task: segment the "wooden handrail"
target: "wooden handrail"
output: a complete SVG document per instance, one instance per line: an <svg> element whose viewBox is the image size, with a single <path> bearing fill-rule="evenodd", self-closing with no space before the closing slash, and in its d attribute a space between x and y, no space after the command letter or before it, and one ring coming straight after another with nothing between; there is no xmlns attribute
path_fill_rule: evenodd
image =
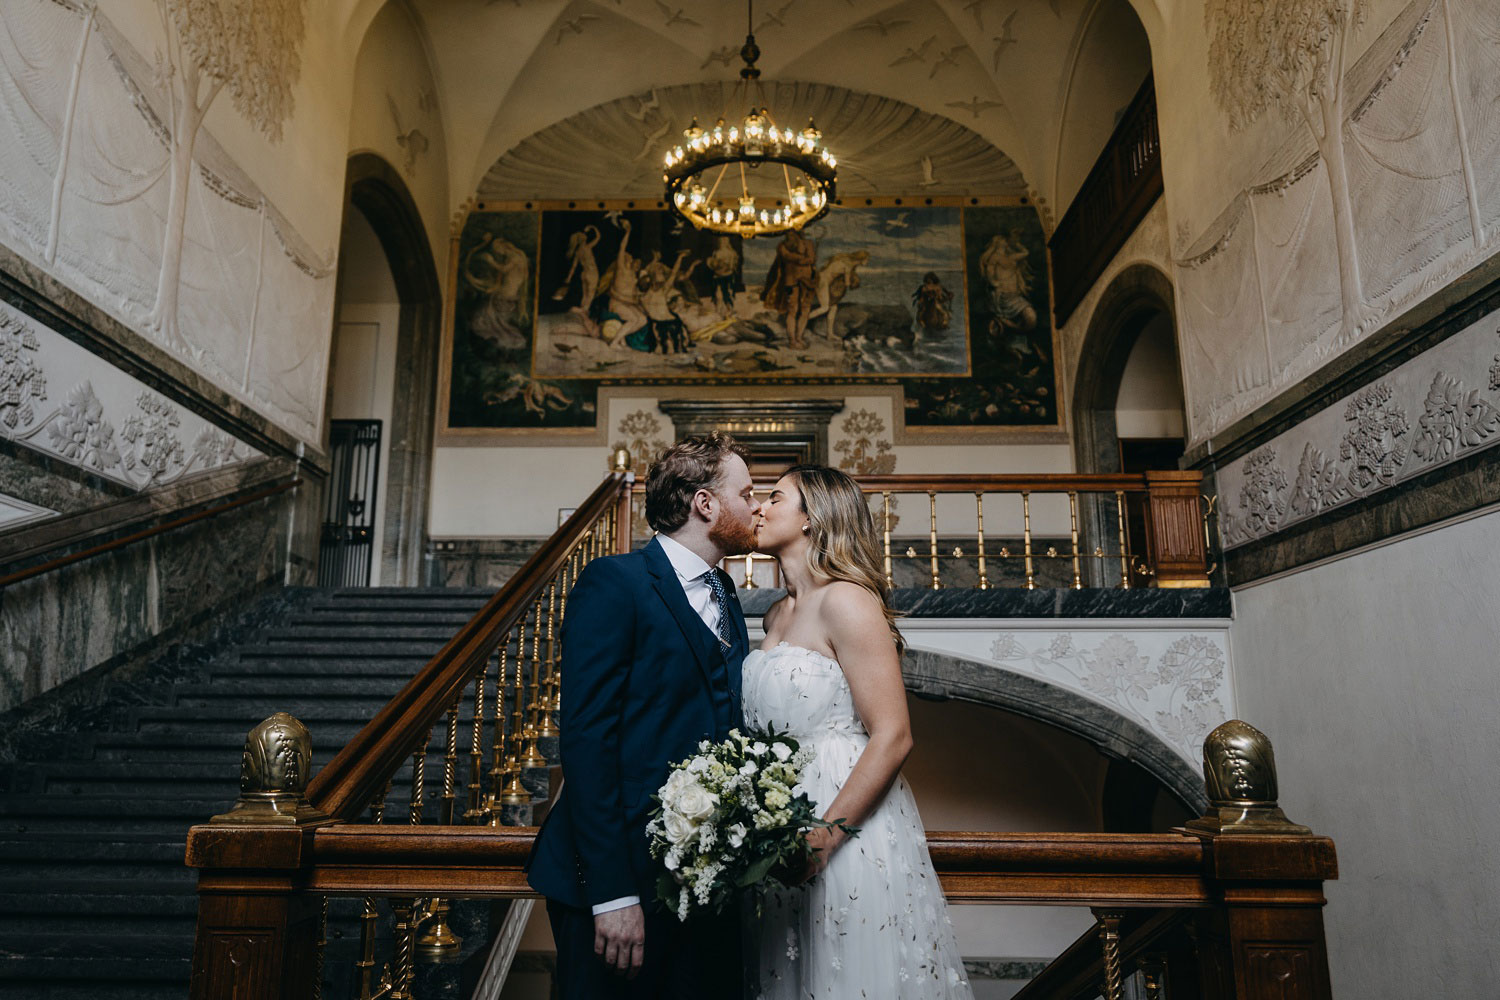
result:
<svg viewBox="0 0 1500 1000"><path fill-rule="evenodd" d="M0 589L51 571L120 549L150 537L168 532L295 488L303 482L299 477L255 491L243 497L159 524L86 549L50 560L0 577Z"/></svg>
<svg viewBox="0 0 1500 1000"><path fill-rule="evenodd" d="M328 815L347 821L355 819L439 718L453 703L545 585L555 575L571 550L598 517L618 509L618 497L632 482L629 473L613 472L460 631L369 721L309 783L308 800Z"/></svg>

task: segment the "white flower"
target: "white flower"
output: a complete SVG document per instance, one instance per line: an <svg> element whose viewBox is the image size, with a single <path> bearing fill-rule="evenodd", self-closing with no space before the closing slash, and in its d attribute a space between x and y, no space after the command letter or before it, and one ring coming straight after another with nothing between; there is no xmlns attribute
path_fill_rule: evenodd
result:
<svg viewBox="0 0 1500 1000"><path fill-rule="evenodd" d="M688 787L678 796L676 809L684 816L695 823L708 819L713 813L718 803L718 797L711 793L700 784L694 783Z"/></svg>
<svg viewBox="0 0 1500 1000"><path fill-rule="evenodd" d="M792 752L786 744L778 742L771 747L772 752L779 761L786 761L792 756Z"/></svg>
<svg viewBox="0 0 1500 1000"><path fill-rule="evenodd" d="M698 748L700 752L707 753L711 748L710 742L706 739L699 742Z"/></svg>
<svg viewBox="0 0 1500 1000"><path fill-rule="evenodd" d="M749 747L749 752L756 756L764 755L768 749L767 745L763 742L758 741Z"/></svg>
<svg viewBox="0 0 1500 1000"><path fill-rule="evenodd" d="M697 825L686 817L672 809L668 808L663 812L663 823L667 837L673 844L682 844L695 834Z"/></svg>
<svg viewBox="0 0 1500 1000"><path fill-rule="evenodd" d="M698 785L697 778L686 770L679 769L673 771L660 791L660 798L664 806L669 809L676 809L678 800L687 787Z"/></svg>
<svg viewBox="0 0 1500 1000"><path fill-rule="evenodd" d="M740 823L736 823L727 828L727 832L729 844L733 848L737 848L741 847L748 832L744 824Z"/></svg>
<svg viewBox="0 0 1500 1000"><path fill-rule="evenodd" d="M747 761L739 770L738 774L749 776L756 774L758 770L758 765L753 761Z"/></svg>
<svg viewBox="0 0 1500 1000"><path fill-rule="evenodd" d="M687 766L686 771L692 774L701 775L710 769L710 762L707 758L701 757L695 757Z"/></svg>

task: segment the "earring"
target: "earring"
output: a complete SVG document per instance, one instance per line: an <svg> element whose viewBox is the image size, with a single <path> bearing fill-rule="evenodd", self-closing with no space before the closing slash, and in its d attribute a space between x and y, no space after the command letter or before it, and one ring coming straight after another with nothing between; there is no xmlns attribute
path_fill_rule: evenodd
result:
<svg viewBox="0 0 1500 1000"><path fill-rule="evenodd" d="M810 524L803 524L802 529L803 533L810 533Z"/></svg>

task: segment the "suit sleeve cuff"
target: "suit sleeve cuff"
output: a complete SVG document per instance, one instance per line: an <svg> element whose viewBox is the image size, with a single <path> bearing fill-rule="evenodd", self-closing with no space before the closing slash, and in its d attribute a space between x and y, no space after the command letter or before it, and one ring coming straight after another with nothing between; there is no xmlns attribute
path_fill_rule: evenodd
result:
<svg viewBox="0 0 1500 1000"><path fill-rule="evenodd" d="M604 913L640 904L639 896L631 895L592 905L592 915L597 916Z"/></svg>

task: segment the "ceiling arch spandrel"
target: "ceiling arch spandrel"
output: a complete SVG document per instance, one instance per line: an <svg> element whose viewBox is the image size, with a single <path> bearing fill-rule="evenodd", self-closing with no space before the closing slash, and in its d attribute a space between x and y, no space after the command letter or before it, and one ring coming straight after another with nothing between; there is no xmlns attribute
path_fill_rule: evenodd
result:
<svg viewBox="0 0 1500 1000"><path fill-rule="evenodd" d="M892 99L819 84L770 82L765 87L774 111L793 128L813 117L839 156L840 196L899 195L1027 195L1027 182L1014 161L979 134L957 122ZM660 156L696 114L717 113L733 95L729 85L694 84L663 88L596 106L540 131L517 144L491 167L478 186L477 197L488 200L595 198L660 198Z"/></svg>

